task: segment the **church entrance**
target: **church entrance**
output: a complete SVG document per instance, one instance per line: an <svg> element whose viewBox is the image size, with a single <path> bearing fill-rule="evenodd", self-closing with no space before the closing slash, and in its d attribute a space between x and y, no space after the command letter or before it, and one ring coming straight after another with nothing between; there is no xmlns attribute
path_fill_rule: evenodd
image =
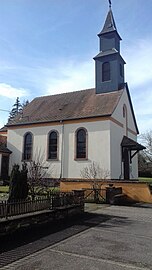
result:
<svg viewBox="0 0 152 270"><path fill-rule="evenodd" d="M123 170L124 179L127 180L131 179L130 178L130 165L132 162L133 157L141 150L145 149L145 147L135 141L131 139L126 136L124 136L121 143L122 153Z"/></svg>
<svg viewBox="0 0 152 270"><path fill-rule="evenodd" d="M124 170L124 179L130 179L130 163L128 149L125 148L123 152L123 156Z"/></svg>

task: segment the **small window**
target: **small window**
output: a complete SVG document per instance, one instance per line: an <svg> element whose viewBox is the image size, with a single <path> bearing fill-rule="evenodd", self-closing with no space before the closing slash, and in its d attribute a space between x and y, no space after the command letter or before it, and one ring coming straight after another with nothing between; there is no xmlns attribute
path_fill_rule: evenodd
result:
<svg viewBox="0 0 152 270"><path fill-rule="evenodd" d="M49 135L49 148L48 155L48 159L51 159L56 160L58 157L57 153L58 151L58 133L56 131L52 131Z"/></svg>
<svg viewBox="0 0 152 270"><path fill-rule="evenodd" d="M32 156L32 134L29 132L25 135L24 140L24 146L23 159L26 160L31 160Z"/></svg>
<svg viewBox="0 0 152 270"><path fill-rule="evenodd" d="M87 152L86 154L87 144L87 133L85 129L82 128L80 129L76 132L76 158L79 159L83 159L87 158Z"/></svg>
<svg viewBox="0 0 152 270"><path fill-rule="evenodd" d="M105 81L109 81L110 79L110 63L109 62L105 62L104 64L103 62L102 69L102 81L104 82Z"/></svg>
<svg viewBox="0 0 152 270"><path fill-rule="evenodd" d="M126 113L127 109L125 104L124 103L123 110L123 118L127 117L126 116Z"/></svg>

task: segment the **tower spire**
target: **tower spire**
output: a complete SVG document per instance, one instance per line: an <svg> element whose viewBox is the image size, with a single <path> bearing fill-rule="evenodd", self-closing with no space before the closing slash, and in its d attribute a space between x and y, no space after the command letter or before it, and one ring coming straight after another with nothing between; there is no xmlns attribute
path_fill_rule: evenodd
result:
<svg viewBox="0 0 152 270"><path fill-rule="evenodd" d="M121 38L119 34L118 33L113 15L112 9L111 8L112 4L111 0L108 0L109 5L109 9L103 28L99 34L98 35L98 36L100 40L100 49L99 54L94 57L96 68L96 93L104 93L109 92L116 91L121 88L124 83L124 66L125 62L121 56L120 51L120 42Z"/></svg>

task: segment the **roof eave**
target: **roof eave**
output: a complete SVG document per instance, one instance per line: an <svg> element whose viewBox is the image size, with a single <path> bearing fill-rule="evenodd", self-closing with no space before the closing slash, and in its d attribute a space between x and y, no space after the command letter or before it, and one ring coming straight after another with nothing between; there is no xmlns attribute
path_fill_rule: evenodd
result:
<svg viewBox="0 0 152 270"><path fill-rule="evenodd" d="M132 103L131 98L129 91L128 85L129 84L125 83L125 87L127 92L128 97L131 108L132 113L135 126L137 133L138 134L139 134L139 130L137 124L134 112Z"/></svg>
<svg viewBox="0 0 152 270"><path fill-rule="evenodd" d="M69 119L65 118L57 120L40 121L36 121L32 122L21 123L11 124L7 126L8 128L8 129L12 127L25 126L30 125L43 124L52 123L57 122L55 123L60 123L68 121L83 120L84 118L84 120L88 119L101 118L105 117L109 117L113 114L106 114L102 115L99 115L84 117L68 118Z"/></svg>

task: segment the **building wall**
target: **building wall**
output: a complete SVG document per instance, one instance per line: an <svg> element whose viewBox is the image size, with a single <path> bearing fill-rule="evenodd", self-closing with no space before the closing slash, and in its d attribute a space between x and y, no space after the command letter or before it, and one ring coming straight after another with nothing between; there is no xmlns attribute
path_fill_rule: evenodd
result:
<svg viewBox="0 0 152 270"><path fill-rule="evenodd" d="M87 166L91 164L92 161L99 163L100 167L106 170L110 170L110 121L106 120L107 121L83 122L66 124L65 123L63 127L61 123L53 126L46 126L26 128L10 129L8 131L8 144L7 146L12 152L10 159L10 171L12 166L12 165L16 163L21 165L23 146L24 136L27 132L31 132L33 135L33 160L37 160L37 156L38 158L43 161L43 165L49 167L46 177L50 177L59 178L62 171L62 177L67 178L75 178L80 177L82 169ZM87 128L88 136L88 160L75 160L75 131L81 127ZM57 130L59 134L59 161L53 161L47 160L47 147L48 133L52 130ZM62 161L61 163L61 159L62 153L63 155ZM62 152L62 144L63 146L63 153ZM63 145L62 143L62 137L63 139ZM64 135L62 135L64 131ZM51 170L53 173L52 175Z"/></svg>
<svg viewBox="0 0 152 270"><path fill-rule="evenodd" d="M1 134L0 135L0 144L6 145L7 143L7 136L5 136Z"/></svg>
<svg viewBox="0 0 152 270"><path fill-rule="evenodd" d="M115 180L116 179L123 178L123 163L121 163L121 147L120 145L124 135L135 141L137 141L137 134L136 129L131 110L128 98L127 93L128 92L124 91L122 96L117 107L112 116L115 120L117 120L119 124L114 123L116 122L111 122L111 126L110 128L111 132L110 134L111 152L110 157L111 155L111 168L112 174ZM130 166L130 178L133 178L137 179L138 177L138 159L137 155L132 159L132 163ZM125 118L123 115L123 108L125 104L127 116Z"/></svg>
<svg viewBox="0 0 152 270"><path fill-rule="evenodd" d="M121 97L118 105L112 115L112 117L124 125L124 135L126 135L132 139L136 141L137 141L137 133L135 125L133 118L133 117L130 105L128 98L127 91L123 91L123 93ZM123 109L124 105L126 106L127 110L127 119L123 117ZM127 128L128 126L127 134L125 134L125 129L126 119L127 121Z"/></svg>
<svg viewBox="0 0 152 270"><path fill-rule="evenodd" d="M99 163L100 167L104 169L105 170L110 170L110 121L99 121L95 122L87 122L76 124L65 125L64 148L65 149L64 154L64 160L65 160L63 168L63 176L65 179L68 175L69 178L77 178L81 176L81 171L85 167L91 164L92 161ZM75 160L75 131L81 127L87 128L86 129L88 133L88 160Z"/></svg>
<svg viewBox="0 0 152 270"><path fill-rule="evenodd" d="M113 179L117 179L122 178L122 164L121 159L122 161L121 154L121 142L124 134L123 131L123 127L118 126L118 125L113 122L111 122L110 127L110 146L111 152L110 150L111 166L111 171L112 177Z"/></svg>
<svg viewBox="0 0 152 270"><path fill-rule="evenodd" d="M137 139L136 130L126 90L124 92L114 112L113 111L112 117L107 120L103 118L94 120L94 119L86 121L84 120L64 122L65 123L60 122L53 125L45 125L11 129L8 130L8 142L7 146L12 152L10 159L10 171L13 163L21 164L23 148L24 136L27 132L31 132L33 135L33 160L40 159L44 166L49 168L46 177L61 178L80 178L83 168L90 165L93 161L98 163L101 168L110 172L109 178L116 179L123 178L123 164L121 161L121 142L125 134L130 138L136 141ZM88 135L88 160L75 160L75 131L81 127L86 128ZM48 135L51 130L55 130L58 131L59 137L59 159L56 161L47 160ZM137 156L135 156L132 161L130 178L138 178L138 173ZM126 117L123 116L123 108L125 104L126 110Z"/></svg>
<svg viewBox="0 0 152 270"><path fill-rule="evenodd" d="M111 184L115 187L117 188L120 187L122 188L122 193L126 195L130 198L138 202L141 202L152 203L152 196L148 183L142 182L135 182L129 181L131 182L123 181L107 181L109 180L101 182L102 181L97 181L98 185L102 187L100 188L104 190L103 191ZM73 190L86 189L92 189L93 185L93 182L85 180L72 180L71 178L71 181L67 181L65 180L60 182L60 191L63 192L69 192Z"/></svg>

